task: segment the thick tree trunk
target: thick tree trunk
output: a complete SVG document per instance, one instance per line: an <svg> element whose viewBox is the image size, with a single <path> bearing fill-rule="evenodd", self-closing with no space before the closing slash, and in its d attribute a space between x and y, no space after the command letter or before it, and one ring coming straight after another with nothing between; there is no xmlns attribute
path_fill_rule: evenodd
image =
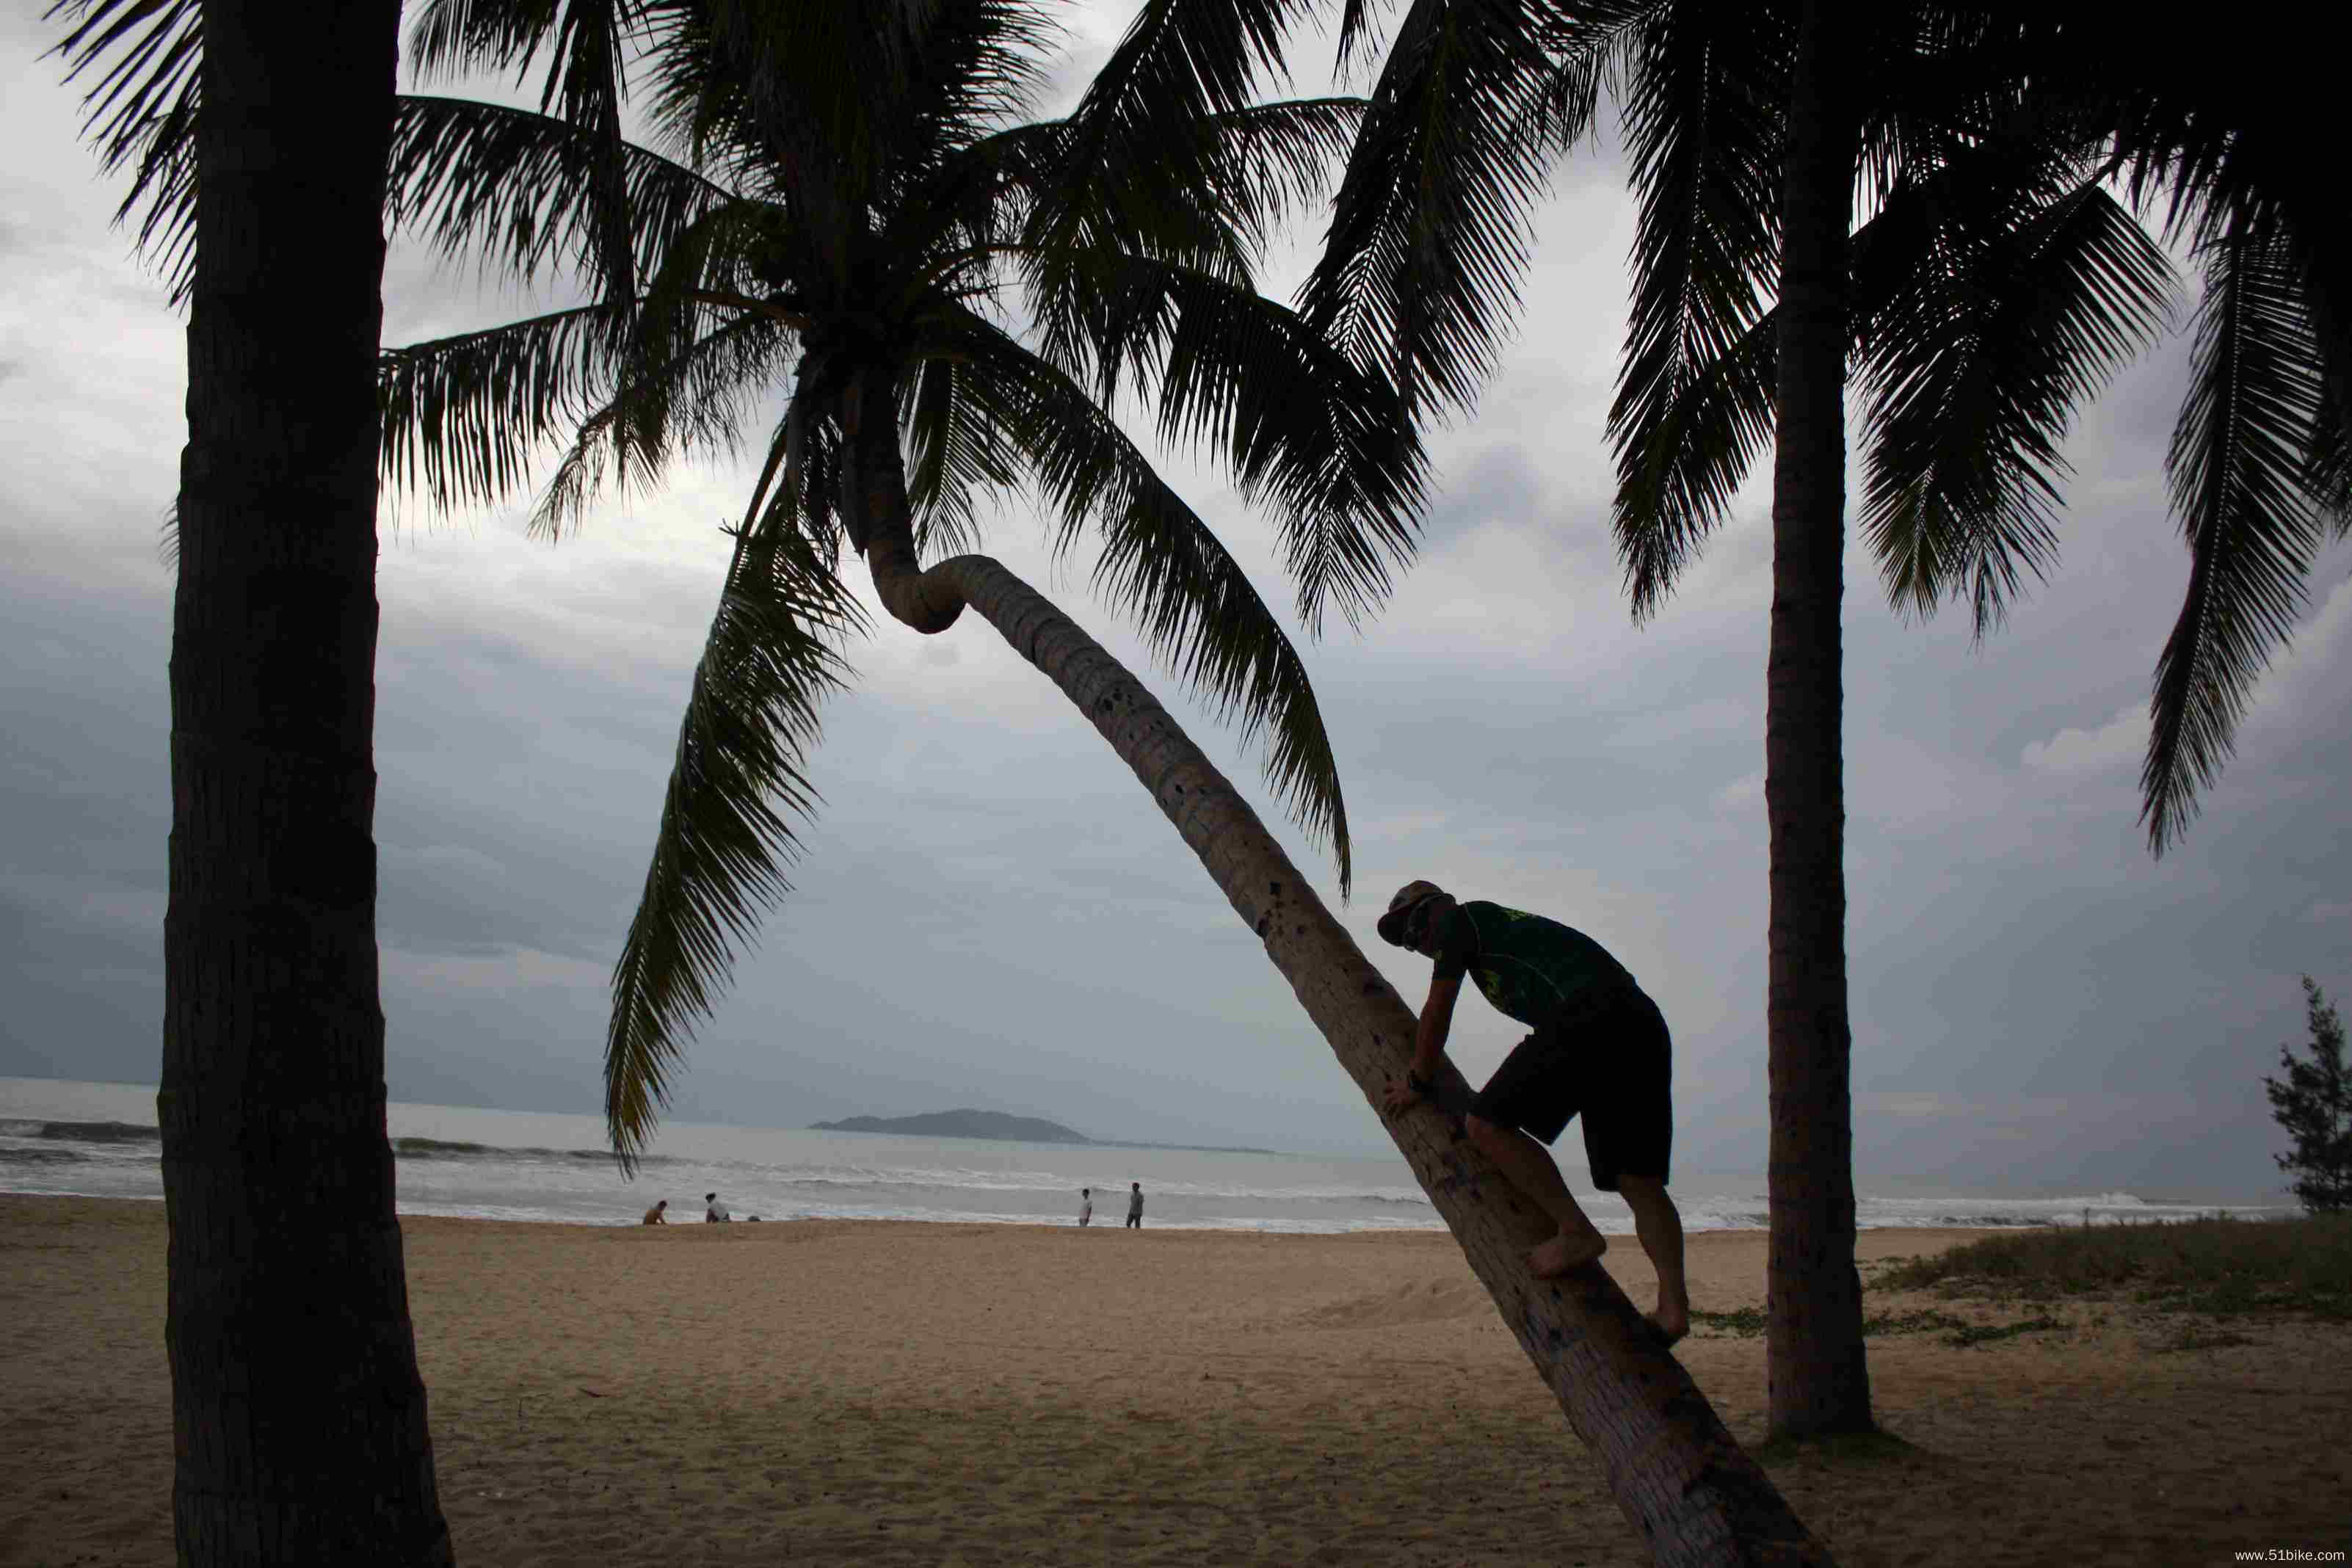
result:
<svg viewBox="0 0 2352 1568"><path fill-rule="evenodd" d="M1827 1563L1829 1559L1752 1459L1737 1444L1679 1363L1654 1344L1638 1310L1597 1266L1549 1282L1528 1273L1524 1254L1556 1228L1503 1179L1448 1119L1426 1107L1384 1123L1580 1436L1601 1455L1614 1497L1658 1563L1676 1564ZM944 627L969 604L1069 697L1137 775L1250 927L1371 1106L1411 1058L1416 1018L1353 942L1246 803L1147 689L1066 616L991 558L963 555L916 571L896 440L868 432L857 458L877 592L894 616L923 630Z"/></svg>
<svg viewBox="0 0 2352 1568"><path fill-rule="evenodd" d="M1859 137L1848 49L1842 47L1858 20L1833 0L1804 5L1789 113L1783 252L1779 308L1777 447L1774 475L1774 595L1768 669L1766 795L1769 825L1769 943L1768 1007L1770 1131L1768 1358L1769 1430L1781 1437L1872 1428L1854 1236L1843 835L1841 616L1844 504L1847 246Z"/></svg>
<svg viewBox="0 0 2352 1568"><path fill-rule="evenodd" d="M437 1498L394 1211L375 948L372 748L377 421L374 380L383 248L380 215L396 63L397 3L309 6L206 0L194 263L171 692L173 802L161 1117L170 1245L166 1337L174 1393L175 1526L182 1564L449 1563L453 1553Z"/></svg>

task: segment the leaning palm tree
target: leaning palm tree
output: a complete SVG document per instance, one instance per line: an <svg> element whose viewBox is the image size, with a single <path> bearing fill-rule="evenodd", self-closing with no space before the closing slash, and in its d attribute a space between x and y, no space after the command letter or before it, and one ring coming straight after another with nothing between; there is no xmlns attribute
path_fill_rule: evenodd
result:
<svg viewBox="0 0 2352 1568"><path fill-rule="evenodd" d="M1273 788L1349 879L1346 819L1330 748L1296 649L1231 556L1111 415L1122 397L1149 408L1163 436L1208 447L1278 521L1302 620L1370 610L1410 549L1424 464L1403 397L1255 289L1255 257L1287 209L1318 195L1361 108L1350 100L1253 103L1252 80L1281 59L1259 7L1149 6L1066 118L1026 119L1044 7L1026 4L566 6L561 14L450 0L421 14L414 50L424 68L515 67L597 32L608 85L538 113L443 98L402 105L391 197L402 218L455 256L495 255L524 276L584 272L593 302L383 355L384 471L443 505L498 503L520 493L541 450L562 447L534 521L561 535L610 483L652 484L680 456L748 443L760 459L687 711L643 898L616 964L606 1069L609 1128L625 1163L643 1152L688 1035L709 1013L760 910L784 892L822 699L848 677L843 640L865 625L842 573L860 554L885 612L917 633L940 635L973 609L1064 691L1130 765L1259 937L1370 1101L1409 1051L1413 1019L1241 798L1144 688L1055 606L971 546L998 493L1024 487L1048 504L1063 550L1095 544L1097 583L1200 696L1263 735ZM1433 1118L1413 1118L1398 1140L1578 1429L1601 1448L1621 1502L1665 1561L1710 1563L1816 1553L1804 1531L1604 1274L1537 1282L1519 1260L1542 1222ZM618 60L648 87L648 146L620 140Z"/></svg>
<svg viewBox="0 0 2352 1568"><path fill-rule="evenodd" d="M189 310L188 437L176 510L177 573L171 673L173 817L159 1120L170 1253L164 1332L173 1387L174 1535L181 1564L448 1563L453 1555L437 1494L394 1208L376 954L373 741L377 414L372 393L384 246L380 198L391 133L399 5L269 7L236 0L89 0L65 7L76 25L59 47L75 73L95 71L87 122L109 165L134 171L126 213L152 200L148 226Z"/></svg>
<svg viewBox="0 0 2352 1568"><path fill-rule="evenodd" d="M1770 884L1769 1426L1784 1436L1872 1426L1853 1232L1843 847L1841 653L1847 378L1859 372L1870 437L1863 521L1896 605L1923 613L1953 596L1971 601L1981 631L2053 557L2061 439L2071 414L2158 326L2170 279L2166 261L2105 188L2092 115L2046 91L2047 58L2021 24L1962 6L1716 5L1684 0L1509 5L1421 0L1401 23L1339 198L1332 244L1308 289L1309 315L1338 331L1360 363L1386 364L1454 405L1475 387L1507 315L1524 214L1546 158L1589 131L1604 85L1619 89L1640 216L1627 345L1611 425L1621 479L1614 522L1636 616L1655 612L1768 443L1774 445L1774 597L1766 714Z"/></svg>

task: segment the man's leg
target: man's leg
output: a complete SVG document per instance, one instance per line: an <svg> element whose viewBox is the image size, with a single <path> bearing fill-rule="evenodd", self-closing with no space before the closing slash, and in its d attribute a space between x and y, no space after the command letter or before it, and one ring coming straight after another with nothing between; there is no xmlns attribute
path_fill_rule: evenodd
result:
<svg viewBox="0 0 2352 1568"><path fill-rule="evenodd" d="M1596 1260L1605 1252L1607 1243L1576 1203L1548 1151L1533 1138L1517 1129L1501 1127L1473 1114L1465 1120L1472 1142L1496 1164L1508 1181L1554 1222L1559 1233L1529 1252L1528 1264L1537 1277L1549 1279Z"/></svg>
<svg viewBox="0 0 2352 1568"><path fill-rule="evenodd" d="M1687 1334L1689 1324L1689 1302L1685 1279L1684 1232L1677 1211L1660 1178L1620 1175L1620 1193L1633 1212L1639 1238L1658 1276L1658 1302L1652 1319L1671 1344Z"/></svg>

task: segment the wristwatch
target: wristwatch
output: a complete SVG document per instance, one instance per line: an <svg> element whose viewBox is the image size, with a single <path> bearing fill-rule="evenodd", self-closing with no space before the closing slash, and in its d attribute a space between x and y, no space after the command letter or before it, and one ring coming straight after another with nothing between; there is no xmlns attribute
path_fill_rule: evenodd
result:
<svg viewBox="0 0 2352 1568"><path fill-rule="evenodd" d="M1433 1099L1434 1087L1431 1080L1420 1077L1409 1068L1404 1076L1407 1086L1413 1093L1423 1099Z"/></svg>

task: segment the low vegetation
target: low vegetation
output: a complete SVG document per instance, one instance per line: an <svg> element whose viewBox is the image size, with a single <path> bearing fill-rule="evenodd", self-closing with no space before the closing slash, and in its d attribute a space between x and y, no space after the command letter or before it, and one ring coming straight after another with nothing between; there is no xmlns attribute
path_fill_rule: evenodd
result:
<svg viewBox="0 0 2352 1568"><path fill-rule="evenodd" d="M2206 1219L2175 1223L2049 1227L1990 1237L1891 1268L1872 1283L1877 1290L1936 1289L1949 1296L2043 1301L2069 1296L2116 1296L2158 1309L2224 1316L2253 1313L2311 1316L2352 1321L2352 1215L2335 1214L2276 1220Z"/></svg>

